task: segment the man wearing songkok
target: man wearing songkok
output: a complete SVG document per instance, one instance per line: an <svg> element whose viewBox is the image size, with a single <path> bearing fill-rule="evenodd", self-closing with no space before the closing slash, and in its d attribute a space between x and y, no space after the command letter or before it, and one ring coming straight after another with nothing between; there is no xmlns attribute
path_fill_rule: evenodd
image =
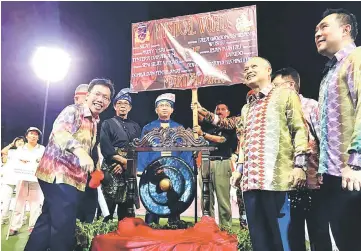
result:
<svg viewBox="0 0 361 251"><path fill-rule="evenodd" d="M39 186L38 182L20 181L16 188L18 194L19 194L18 198L16 202L16 206L13 215L14 215L10 223L10 231L9 236L16 235L23 224L23 220L25 211L25 204L27 200L30 206L29 229L30 233L32 231L36 221L41 211L41 206L43 202L43 194ZM45 147L37 143L41 136L41 132L38 128L34 127L29 127L25 135L27 142L25 145L21 147L16 150L14 158L18 160L20 165L24 164L29 166L30 164L34 169L35 171L44 153Z"/></svg>
<svg viewBox="0 0 361 251"><path fill-rule="evenodd" d="M79 193L84 192L88 174L94 170L94 163L90 155L96 141L97 127L99 120L99 114L103 112L109 105L114 92L114 88L112 82L106 79L93 79L89 85L86 101L83 105L69 105L62 111L54 122L49 141L36 173L39 183L44 195L44 201L42 213L39 217L31 234L25 249L31 251L48 250L57 251L72 250L74 246L74 240L76 221L77 206L79 199Z"/></svg>
<svg viewBox="0 0 361 251"><path fill-rule="evenodd" d="M252 89L247 96L247 104L243 106L240 117L221 118L200 107L199 112L208 121L220 127L231 129L237 127L240 143L237 169L232 176L233 184L238 185L243 175L242 188L253 251L290 250L288 239L288 229L290 222L290 212L289 191L294 190L296 186L303 186L306 179L306 174L304 170L307 164L308 144L308 133L306 124L303 118L300 100L296 92L288 88L275 88L271 81L271 65L265 58L255 57L247 61L244 68L245 84Z"/></svg>
<svg viewBox="0 0 361 251"><path fill-rule="evenodd" d="M214 126L205 133L200 126L196 126L192 129L199 135L202 136L209 141L211 146L217 147L217 151L212 151L210 155L210 173L211 177L210 190L210 213L211 217L215 217L214 211L215 201L215 195L217 198L218 208L220 224L226 226L232 227L232 217L230 191L231 187L230 183L230 179L232 175L232 153L235 152L237 145L237 138L234 130L228 130L220 128ZM227 118L230 114L230 112L227 105L221 102L219 102L215 110L215 114L222 118ZM202 175L199 175L200 184L202 188Z"/></svg>
<svg viewBox="0 0 361 251"><path fill-rule="evenodd" d="M355 42L358 32L358 27L356 17L346 9L329 9L324 12L322 21L315 28L315 42L318 53L329 59L323 71L324 76L321 82L319 94L320 128L320 139L319 178L321 183L322 203L323 208L318 217L327 217L339 251L361 250L360 228L361 224L361 194L360 190L361 182L361 47L356 47Z"/></svg>
<svg viewBox="0 0 361 251"><path fill-rule="evenodd" d="M287 88L291 88L298 93L301 101L302 109L308 128L309 147L311 151L309 156L307 169L306 173L307 179L306 187L290 192L291 205L291 209L290 242L291 251L306 251L305 232L305 220L307 223L307 227L310 244L313 250L332 250L332 246L330 237L328 221L323 217L319 217L322 198L320 198L320 184L318 183L317 174L319 162L319 140L316 132L319 127L318 115L319 117L318 103L316 100L305 98L300 92L300 77L298 72L290 67L279 69L274 73L272 82L276 87Z"/></svg>
<svg viewBox="0 0 361 251"><path fill-rule="evenodd" d="M118 205L117 212L119 222L120 221L127 216L127 206L126 202L127 188L127 179L125 170L127 163L127 148L130 142L134 139L140 137L141 129L137 123L128 118L128 114L132 108L132 100L129 92L129 88L120 91L113 100L113 107L116 113L114 117L106 120L102 123L100 135L100 145L102 154L104 158L101 168L106 175L106 178L102 185L102 189L109 211L110 215L106 217L105 221L112 219L116 205Z"/></svg>
<svg viewBox="0 0 361 251"><path fill-rule="evenodd" d="M88 91L88 85L86 84L80 84L76 89L74 95L74 103L77 104L83 104L85 101Z"/></svg>
<svg viewBox="0 0 361 251"><path fill-rule="evenodd" d="M182 127L182 125L174 121L170 118L174 110L175 99L175 95L171 93L166 93L157 97L155 104L155 111L158 115L158 119L144 126L141 133L141 137L143 137L150 131L155 128L171 128ZM160 157L167 156L176 156L184 160L188 164L193 168L193 158L191 152L171 152L166 151L162 152L142 152L138 153L138 163L137 172L143 172L146 167L153 161ZM145 221L149 224L154 223L159 224L159 218L157 215L147 212L146 213ZM180 215L171 215L168 220L172 222L180 220Z"/></svg>

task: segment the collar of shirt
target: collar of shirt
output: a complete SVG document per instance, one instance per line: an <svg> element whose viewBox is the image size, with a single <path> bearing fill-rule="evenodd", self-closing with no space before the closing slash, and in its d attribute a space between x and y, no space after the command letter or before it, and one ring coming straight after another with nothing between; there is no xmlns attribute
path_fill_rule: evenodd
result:
<svg viewBox="0 0 361 251"><path fill-rule="evenodd" d="M31 149L27 146L30 144L26 143L23 147L24 150L29 150ZM39 149L40 147L40 145L38 144L32 149Z"/></svg>
<svg viewBox="0 0 361 251"><path fill-rule="evenodd" d="M247 95L247 103L250 103L263 98L267 96L269 96L268 95L272 89L273 89L274 85L270 83L271 84L269 84L257 93L253 90L249 91Z"/></svg>
<svg viewBox="0 0 361 251"><path fill-rule="evenodd" d="M303 97L302 93L301 95L300 93L299 95L301 102L301 104L306 102L308 99Z"/></svg>
<svg viewBox="0 0 361 251"><path fill-rule="evenodd" d="M129 120L128 118L123 118L119 116L115 115L117 116L114 116L115 118L121 120L121 121L125 121L125 122Z"/></svg>
<svg viewBox="0 0 361 251"><path fill-rule="evenodd" d="M161 122L159 123L169 123L171 121L169 120L165 120L157 119Z"/></svg>
<svg viewBox="0 0 361 251"><path fill-rule="evenodd" d="M337 52L334 56L334 58L335 56L338 62L340 61L351 53L356 47L355 43L350 43L350 44L346 46L342 49Z"/></svg>
<svg viewBox="0 0 361 251"><path fill-rule="evenodd" d="M97 117L93 117L92 113L91 113L90 109L87 104L85 104L83 105L84 111L84 117L91 117L95 119L96 123L99 123L100 120L99 115Z"/></svg>
<svg viewBox="0 0 361 251"><path fill-rule="evenodd" d="M329 60L327 62L322 73L324 76L339 62L351 53L356 47L355 43L350 43L350 44L346 46L342 49L340 50Z"/></svg>

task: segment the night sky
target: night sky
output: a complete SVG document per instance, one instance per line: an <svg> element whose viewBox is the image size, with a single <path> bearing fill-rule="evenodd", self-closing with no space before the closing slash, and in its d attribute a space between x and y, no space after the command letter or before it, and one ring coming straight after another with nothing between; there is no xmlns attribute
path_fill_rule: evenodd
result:
<svg viewBox="0 0 361 251"><path fill-rule="evenodd" d="M257 16L259 55L268 59L271 63L274 71L282 67L292 66L301 74L301 92L306 97L317 99L322 70L327 59L317 53L314 41L314 30L326 8L346 8L355 14L361 26L361 2L239 2L206 2L1 2L1 13L2 22L1 61L1 126L1 144L8 143L16 136L23 135L28 127L35 126L41 129L45 94L45 83L36 77L29 64L32 53L37 46L52 45L64 48L72 57L71 69L65 80L54 84L50 87L45 142L47 142L52 125L56 117L65 106L73 103L73 94L77 84L86 83L96 77L105 77L114 80L116 91L129 86L131 59L131 23L239 7L253 5L257 5ZM249 88L242 85L200 88L198 92L199 100L204 107L213 110L216 102L221 99L228 104L233 115L239 114ZM133 108L129 117L143 126L156 118L154 107L155 97L167 91L151 91L133 95ZM170 90L176 94L176 104L173 119L189 128L193 124L190 107L191 90L177 91ZM110 107L101 115L102 120L114 116L114 109ZM355 45L360 45L360 33Z"/></svg>

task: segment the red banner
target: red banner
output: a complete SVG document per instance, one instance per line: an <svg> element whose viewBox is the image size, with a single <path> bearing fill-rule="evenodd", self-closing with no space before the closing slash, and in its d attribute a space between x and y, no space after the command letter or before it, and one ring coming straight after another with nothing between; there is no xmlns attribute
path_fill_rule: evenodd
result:
<svg viewBox="0 0 361 251"><path fill-rule="evenodd" d="M256 5L245 7L172 18L132 24L132 55L131 78L131 89L138 92L142 91L168 89L187 89L218 85L229 85L242 83L244 63L251 57L258 56L256 14Z"/></svg>

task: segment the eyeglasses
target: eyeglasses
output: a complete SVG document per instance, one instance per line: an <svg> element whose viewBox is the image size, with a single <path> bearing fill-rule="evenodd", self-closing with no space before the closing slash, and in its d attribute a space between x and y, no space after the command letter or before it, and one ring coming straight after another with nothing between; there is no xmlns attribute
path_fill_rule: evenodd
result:
<svg viewBox="0 0 361 251"><path fill-rule="evenodd" d="M107 96L99 92L93 93L95 92L89 92L93 94L98 98L102 98L102 100L108 103L110 102L110 98Z"/></svg>

